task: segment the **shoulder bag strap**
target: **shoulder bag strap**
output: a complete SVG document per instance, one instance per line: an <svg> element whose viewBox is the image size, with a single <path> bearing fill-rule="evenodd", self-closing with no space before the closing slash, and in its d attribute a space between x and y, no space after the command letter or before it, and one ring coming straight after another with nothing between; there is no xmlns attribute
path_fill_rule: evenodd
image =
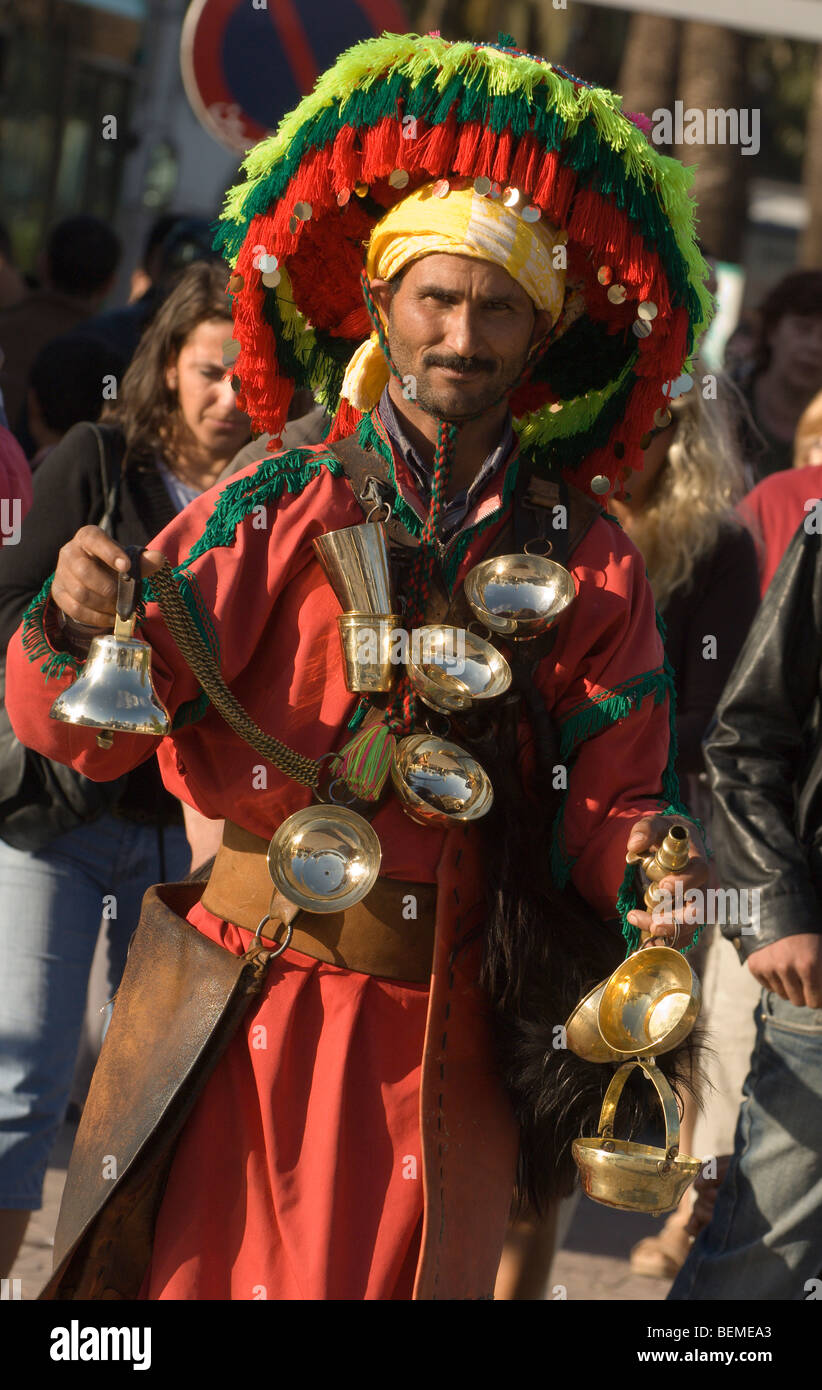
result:
<svg viewBox="0 0 822 1390"><path fill-rule="evenodd" d="M102 494L104 501L104 510L98 525L107 535L112 536L114 518L118 507L122 480L122 461L112 474L109 464L109 433L95 423L90 422L90 426L94 433L97 442L99 459Z"/></svg>

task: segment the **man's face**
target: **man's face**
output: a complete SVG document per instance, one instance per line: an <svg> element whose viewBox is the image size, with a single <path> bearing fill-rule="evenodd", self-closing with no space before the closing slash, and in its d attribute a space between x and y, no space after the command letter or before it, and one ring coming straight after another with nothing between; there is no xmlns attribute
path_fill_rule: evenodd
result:
<svg viewBox="0 0 822 1390"><path fill-rule="evenodd" d="M468 257L434 253L410 264L393 294L387 281L373 281L374 296L388 321L388 340L393 361L405 383L406 399L420 402L428 411L441 418L459 422L489 409L517 382L525 365L530 347L549 329L550 316L537 310L524 290L500 266Z"/></svg>

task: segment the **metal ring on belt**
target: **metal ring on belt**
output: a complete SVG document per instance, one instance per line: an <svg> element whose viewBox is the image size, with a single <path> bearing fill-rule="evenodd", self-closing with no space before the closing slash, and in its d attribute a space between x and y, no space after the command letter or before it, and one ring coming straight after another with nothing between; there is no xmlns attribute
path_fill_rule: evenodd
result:
<svg viewBox="0 0 822 1390"><path fill-rule="evenodd" d="M293 935L293 923L289 922L286 927L286 934L282 943L271 952L271 958L275 958L287 949ZM272 920L270 914L266 913L261 920L255 932L255 940L260 940L262 935L262 930L267 921Z"/></svg>

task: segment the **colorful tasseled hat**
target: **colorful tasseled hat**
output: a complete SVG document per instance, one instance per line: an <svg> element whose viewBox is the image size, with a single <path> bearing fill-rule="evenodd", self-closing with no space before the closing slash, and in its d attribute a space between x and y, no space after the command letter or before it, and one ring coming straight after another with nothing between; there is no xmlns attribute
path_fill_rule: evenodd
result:
<svg viewBox="0 0 822 1390"><path fill-rule="evenodd" d="M237 400L257 431L281 434L294 387L309 387L335 418L330 439L353 433L361 415L340 393L347 364L372 333L360 279L371 229L390 207L424 184L470 181L479 196L504 199L529 220L545 219L566 251L564 307L545 350L510 399L523 453L545 463L556 461L578 487L619 488L632 469L641 465L641 440L666 412L669 386L687 365L710 314L705 264L695 244L691 170L658 152L643 129L643 118L623 114L620 98L532 55L520 53L504 34L497 45L407 35L385 35L348 49L272 136L247 153L243 166L247 179L228 193L215 243L231 263Z"/></svg>

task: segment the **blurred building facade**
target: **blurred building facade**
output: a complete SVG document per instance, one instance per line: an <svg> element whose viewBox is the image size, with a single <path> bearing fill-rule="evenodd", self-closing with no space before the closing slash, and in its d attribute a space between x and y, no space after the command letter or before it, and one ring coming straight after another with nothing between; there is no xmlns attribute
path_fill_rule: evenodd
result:
<svg viewBox="0 0 822 1390"><path fill-rule="evenodd" d="M225 189L236 180L239 157L228 152L201 128L184 94L179 63L180 31L188 0L0 0L0 217L8 226L18 266L33 275L49 228L62 218L85 211L109 220L124 242L123 262L112 303L126 299L130 272L140 257L145 235L155 215L169 208L214 219L221 207Z"/></svg>

